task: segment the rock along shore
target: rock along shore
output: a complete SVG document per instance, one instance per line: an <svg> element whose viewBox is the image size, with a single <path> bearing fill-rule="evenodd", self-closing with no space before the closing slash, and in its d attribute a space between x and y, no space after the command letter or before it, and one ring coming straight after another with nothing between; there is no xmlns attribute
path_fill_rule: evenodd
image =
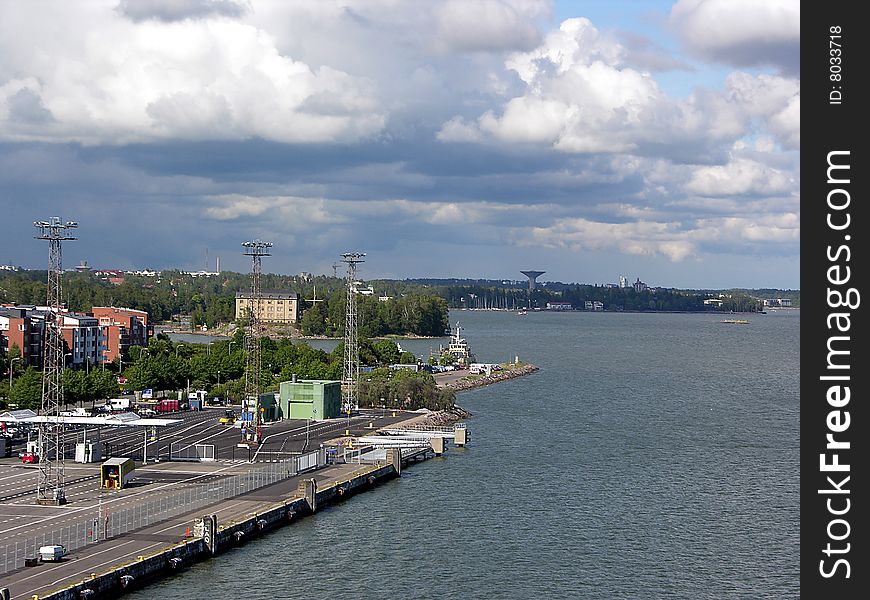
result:
<svg viewBox="0 0 870 600"><path fill-rule="evenodd" d="M494 372L487 376L475 376L471 375L445 384L441 387L448 389L459 391L481 387L495 383L527 375L535 372L539 370L538 366L530 364Z"/></svg>
<svg viewBox="0 0 870 600"><path fill-rule="evenodd" d="M537 366L530 364L499 371L487 376L468 376L448 383L438 384L444 389L449 389L460 391L484 386L533 373L539 370ZM474 415L457 404L452 409L446 410L425 412L401 422L398 426L432 426L436 427L449 425L456 422L466 420Z"/></svg>

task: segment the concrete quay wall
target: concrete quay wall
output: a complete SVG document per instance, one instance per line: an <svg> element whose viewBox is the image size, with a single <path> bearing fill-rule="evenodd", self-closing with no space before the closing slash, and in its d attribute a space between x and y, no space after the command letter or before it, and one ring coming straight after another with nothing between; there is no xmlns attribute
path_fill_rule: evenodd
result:
<svg viewBox="0 0 870 600"><path fill-rule="evenodd" d="M393 464L381 465L364 465L339 480L330 482L321 489L309 479L300 484L301 498L294 498L223 525L219 523L215 538L214 555L244 544L248 541L292 522L300 517L314 513L318 507L343 500L355 494L368 490L385 481L398 476L398 472ZM202 539L189 539L115 566L103 573L85 575L80 582L43 596L38 600L94 600L117 597L128 591L142 587L149 582L182 570L192 563L210 558L214 554Z"/></svg>

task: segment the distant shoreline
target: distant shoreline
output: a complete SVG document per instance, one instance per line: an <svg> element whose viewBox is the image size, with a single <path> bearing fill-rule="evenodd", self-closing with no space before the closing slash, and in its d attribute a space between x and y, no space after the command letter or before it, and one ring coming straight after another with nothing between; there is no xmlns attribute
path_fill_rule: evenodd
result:
<svg viewBox="0 0 870 600"><path fill-rule="evenodd" d="M170 325L154 325L155 334L162 333L184 335L191 335L207 337L217 337L231 339L234 334L227 333L222 329L217 329L213 331L180 330ZM377 336L370 339L379 340L433 340L446 338L451 336L446 334L441 336L421 336L412 334L406 335L401 335L391 334L384 336ZM289 335L274 336L294 340L313 340L342 341L344 337L333 337L322 335L304 335L297 333L293 333Z"/></svg>

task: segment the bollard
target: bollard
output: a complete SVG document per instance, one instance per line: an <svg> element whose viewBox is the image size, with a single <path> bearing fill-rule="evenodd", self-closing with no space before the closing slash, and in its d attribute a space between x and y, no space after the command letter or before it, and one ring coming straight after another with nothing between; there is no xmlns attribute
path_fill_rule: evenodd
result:
<svg viewBox="0 0 870 600"><path fill-rule="evenodd" d="M349 429L346 429L344 435L348 435L350 434Z"/></svg>

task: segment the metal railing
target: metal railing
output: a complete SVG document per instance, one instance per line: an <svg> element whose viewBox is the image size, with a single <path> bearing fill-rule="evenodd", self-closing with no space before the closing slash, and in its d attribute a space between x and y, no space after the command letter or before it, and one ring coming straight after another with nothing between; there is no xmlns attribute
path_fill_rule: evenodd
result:
<svg viewBox="0 0 870 600"><path fill-rule="evenodd" d="M215 461L215 446L212 444L192 444L184 442L173 442L170 446L170 460L175 461Z"/></svg>
<svg viewBox="0 0 870 600"><path fill-rule="evenodd" d="M69 553L95 543L137 530L225 499L235 497L268 485L287 479L307 470L324 466L326 462L326 451L322 449L279 462L266 463L245 473L223 477L218 480L194 484L181 484L185 489L142 502L131 507L115 511L108 508L103 508L103 514L83 520L55 530L0 547L0 575L25 566L27 559L38 559L40 546L63 545Z"/></svg>

